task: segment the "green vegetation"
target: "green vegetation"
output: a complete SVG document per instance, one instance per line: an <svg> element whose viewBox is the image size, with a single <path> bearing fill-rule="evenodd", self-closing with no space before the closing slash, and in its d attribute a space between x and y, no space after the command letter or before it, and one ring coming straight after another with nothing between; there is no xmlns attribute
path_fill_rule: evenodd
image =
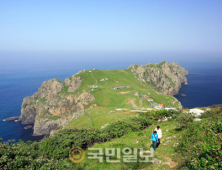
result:
<svg viewBox="0 0 222 170"><path fill-rule="evenodd" d="M152 107L146 102L142 102L138 101L142 98L136 96L134 93L139 92L140 97L143 93L146 94L151 93L153 94L152 98L158 103L163 104L167 107L179 107L179 103L173 96L165 95L158 94L155 90L154 86L150 83L144 84L137 80L134 76L130 71L126 69L127 70L90 70L91 72L87 71L81 73L77 75L83 78L83 81L81 87L74 94L81 93L84 91L90 92L95 98L94 103L101 107L111 107L130 108L131 106L144 107ZM128 88L115 90L111 88L117 86L130 86L133 88ZM90 86L97 84L98 88L91 89ZM105 78L109 80L99 81ZM62 91L66 92L66 86ZM122 93L126 91L128 93Z"/></svg>
<svg viewBox="0 0 222 170"><path fill-rule="evenodd" d="M68 92L68 90L69 86L64 86L62 90L61 89L60 93L64 93L67 94Z"/></svg>
<svg viewBox="0 0 222 170"><path fill-rule="evenodd" d="M93 127L97 128L101 128L101 126L106 125L104 124L111 123L116 122L116 121L134 117L136 117L137 113L133 113L126 111L115 111L114 108L91 108L86 110L84 115L77 119L71 121L66 127L66 128L71 129L77 128L79 129L87 127L89 128Z"/></svg>
<svg viewBox="0 0 222 170"><path fill-rule="evenodd" d="M183 155L184 159L181 163L182 167L184 165L188 167L190 169L222 169L222 124L221 122L222 114L221 110L217 111L213 111L207 112L200 117L203 118L201 122L189 124L181 138L180 143L177 148L177 152L181 153Z"/></svg>
<svg viewBox="0 0 222 170"><path fill-rule="evenodd" d="M155 103L163 104L166 107L170 107L179 108L180 104L174 97L167 95L162 95L157 92L152 84L144 84L137 80L129 70L113 70L109 71L103 70L91 70L77 74L83 78L82 84L78 90L73 93L68 93L68 86L64 86L60 93L76 95L85 91L90 93L95 97L95 101L86 107L81 117L70 121L68 125L50 137L45 137L41 142L34 142L30 141L26 142L21 141L17 143L5 142L0 142L0 169L100 169L157 169L161 170L166 168L187 169L222 169L222 153L221 149L222 127L221 121L222 115L222 111L220 106L212 106L213 111L209 111L201 116L202 122L194 122L194 116L188 113L184 113L181 111L175 111L157 110L151 109L152 104L146 100L146 96L152 98ZM69 153L70 149L77 146L83 148L86 154L89 153L88 147L99 148L118 148L122 149L126 147L139 149L142 148L146 150L150 149L150 136L157 124L161 126L163 133L162 143L155 153L155 157L163 162L171 162L170 166L161 164L155 165L148 163L126 163L122 162L117 164L106 163L106 157L103 155L103 162L99 164L98 160L90 160L86 157L80 164L74 164L69 158ZM48 118L55 121L61 117L50 114L46 108L41 113L38 118ZM131 86L131 88L112 90L116 86ZM46 102L46 98L38 99L34 99L39 101L40 106ZM91 88L92 85L97 85L97 88ZM164 62L157 66L162 67ZM163 122L164 117L169 119ZM106 78L109 80L99 81ZM147 95L142 98L142 94ZM115 160L116 154L113 158Z"/></svg>
<svg viewBox="0 0 222 170"><path fill-rule="evenodd" d="M45 97L37 100L40 101L38 102L45 103L46 102L46 98Z"/></svg>
<svg viewBox="0 0 222 170"><path fill-rule="evenodd" d="M59 116L51 116L52 121L53 120L56 120L60 118Z"/></svg>
<svg viewBox="0 0 222 170"><path fill-rule="evenodd" d="M90 128L86 129L81 128L77 129L73 127L69 129L65 129L61 130L53 136L42 140L41 142L33 142L29 141L25 143L21 141L17 143L1 142L0 159L0 169L155 169L173 168L178 169L222 169L222 153L221 149L222 137L222 122L221 124L222 113L220 109L209 111L201 116L202 122L193 122L193 116L186 113L178 112L170 112L162 110L136 114L136 116L111 123L102 130L99 124L96 129L86 123L80 126ZM87 147L98 148L118 148L122 149L126 147L133 148L139 148L150 149L150 136L153 130L156 126L158 120L164 117L171 117L173 118L159 124L163 132L162 143L155 153L155 157L163 162L170 162L171 166L160 164L154 165L150 163L125 163L123 162L115 164L107 163L104 156L102 164L95 160L89 160L86 158L80 164L75 164L69 160L68 154L71 148L77 146L82 147L85 151L87 156L88 151ZM91 111L90 115L95 122L99 122L96 118L96 108L87 111ZM105 110L98 117L105 113L110 110ZM83 115L80 119L86 118L88 115ZM80 123L77 118L76 123L80 125Z"/></svg>
<svg viewBox="0 0 222 170"><path fill-rule="evenodd" d="M71 129L66 129L61 131L57 133L52 137L46 138L40 142L34 142L28 141L26 144L22 141L14 144L12 143L1 143L0 146L1 147L0 154L0 168L7 169L18 169L22 168L31 169L66 169L70 168L70 162L68 158L69 151L73 146L78 146L85 149L95 143L99 143L112 140L111 139L120 137L128 133L133 131L137 131L143 129L152 123L142 117L138 118L132 118L125 121L119 121L111 124L102 130L98 129ZM75 168L77 166L72 163L71 167ZM67 160L69 164L67 166Z"/></svg>

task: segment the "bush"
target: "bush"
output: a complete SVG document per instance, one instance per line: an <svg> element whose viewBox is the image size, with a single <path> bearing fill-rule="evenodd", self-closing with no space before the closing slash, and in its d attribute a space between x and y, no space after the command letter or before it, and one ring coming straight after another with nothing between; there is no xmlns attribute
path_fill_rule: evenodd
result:
<svg viewBox="0 0 222 170"><path fill-rule="evenodd" d="M192 122L193 122L194 118L194 116L190 113L181 113L178 115L172 117L179 123L179 128L182 129L183 128L187 128L188 124Z"/></svg>
<svg viewBox="0 0 222 170"><path fill-rule="evenodd" d="M85 149L95 143L99 143L123 136L128 132L137 131L145 128L152 123L147 119L140 116L136 118L131 118L124 121L119 121L111 124L104 129L66 129L62 130L51 137L43 139L41 142L33 142L29 141L25 143L26 142L21 141L17 143L13 144L5 143L0 143L1 150L0 151L0 169L62 169L66 169L70 168L65 165L61 165L63 160L69 157L69 152L71 148L77 146Z"/></svg>
<svg viewBox="0 0 222 170"><path fill-rule="evenodd" d="M220 112L212 112L207 116L212 116L213 114L213 117L208 117L207 119L206 115L203 115L204 119L200 122L196 122L188 125L180 140L179 144L176 150L176 151L181 153L185 159L184 164L185 165L190 169L222 169L222 125L221 121L215 121L219 118L221 119L222 117Z"/></svg>

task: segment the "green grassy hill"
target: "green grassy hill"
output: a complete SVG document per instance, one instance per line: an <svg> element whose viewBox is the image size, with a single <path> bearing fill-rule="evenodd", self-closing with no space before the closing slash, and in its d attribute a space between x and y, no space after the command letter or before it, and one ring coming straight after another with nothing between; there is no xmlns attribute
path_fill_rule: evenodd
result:
<svg viewBox="0 0 222 170"><path fill-rule="evenodd" d="M118 107L122 108L139 107L147 107L151 108L151 104L146 101L146 103L141 97L142 93L148 96L146 97L150 97L157 103L162 104L166 107L173 107L177 108L181 106L178 101L173 97L169 95L162 95L155 91L152 84L144 84L137 80L134 76L130 71L126 69L127 70L88 70L77 75L83 78L82 86L74 93L82 93L83 91L90 92L95 98L94 103L101 107ZM112 88L118 86L130 86L133 88L129 88L113 90ZM99 86L92 91L91 86ZM99 81L105 78L109 80ZM139 96L134 95L138 91ZM147 94L150 93L150 95Z"/></svg>
<svg viewBox="0 0 222 170"><path fill-rule="evenodd" d="M151 84L144 84L137 80L132 73L128 70L96 70L88 70L77 75L83 78L82 84L75 94L80 93L84 91L88 92L94 96L95 100L91 105L95 104L95 108L86 108L83 116L77 119L71 121L65 128L71 129L74 128L81 128L92 127L99 128L105 124L110 123L130 117L134 117L140 112L145 112L149 109L152 109L152 103L147 101L147 97L152 98L155 103L161 104L165 107L169 107L180 108L181 106L178 100L172 96L168 95L163 95L158 93ZM114 90L113 87L117 87L120 86L131 86L131 88L118 89ZM91 88L91 86L99 86L96 88ZM145 97L141 96L145 93ZM109 80L105 80L106 77ZM113 111L115 113L109 113ZM68 89L66 87L64 89ZM104 80L105 81L99 81Z"/></svg>
<svg viewBox="0 0 222 170"><path fill-rule="evenodd" d="M127 111L115 111L109 108L91 108L86 110L84 115L77 119L71 121L65 128L69 129L73 129L78 128L76 129L87 128L100 128L104 125L110 123L112 123L116 121L132 117L134 117L138 116L138 113L135 112L135 113Z"/></svg>
<svg viewBox="0 0 222 170"><path fill-rule="evenodd" d="M74 128L61 130L52 136L39 142L35 142L29 141L25 143L21 141L17 143L6 143L0 142L0 169L68 169L72 170L79 169L96 170L105 169L109 170L118 169L141 169L148 170L179 169L183 170L194 169L222 169L222 148L221 144L222 140L222 125L221 121L222 115L222 111L221 107L212 107L212 110L205 113L199 118L203 119L199 122L193 122L193 116L183 112L153 111L145 113L140 113L136 116L129 117L111 123L103 129L97 128L93 128L91 123L87 124L81 123L85 115L81 118L76 120L79 129ZM135 148L149 150L151 146L150 137L156 125L160 125L163 133L161 144L153 156L158 160L156 164L150 163L138 163L140 162L128 163L122 161L123 157L119 158L121 163L110 163L106 162L107 155L102 153L102 158L103 162L98 162L98 160L88 160L88 153L92 153L88 148L102 148L104 153L104 148L109 148L122 149L126 147L131 148ZM79 163L73 163L69 158L70 149L77 146L83 148L85 155L84 159ZM87 110L91 112L91 116L100 128L97 114L97 110ZM172 117L166 121L158 122L157 120L165 116ZM115 152L111 159L116 160L117 156ZM138 159L140 158L138 152L136 155ZM107 113L104 111L100 116Z"/></svg>
<svg viewBox="0 0 222 170"><path fill-rule="evenodd" d="M185 69L174 63L170 64L163 62L159 64L155 64L156 67L131 65L128 69L119 70L100 70L96 69L90 70L83 70L79 72L71 77L61 81L55 78L44 82L37 92L32 95L27 97L23 100L20 119L23 124L34 124L33 130L33 135L46 135L59 128L64 127L68 124L68 128L76 127L79 125L74 123L76 119L83 115L84 116L80 119L85 122L81 125L87 125L88 121L93 123L95 118L90 118L90 109L103 108L113 112L118 112L114 118L113 114L105 114L99 118L103 125L114 121L123 119L128 116L119 113L123 113L123 110L129 114L143 112L150 110L161 109L164 107L172 107L178 109L182 109L182 106L177 99L170 95L164 95L171 91L176 92L178 87L183 83L182 79L186 80L185 73L179 75L176 73L183 69ZM176 84L170 80L173 78L177 84L177 88L172 87ZM96 112L103 113L103 109L97 109ZM147 98L151 98L152 101L147 101ZM160 88L164 88L163 92ZM155 83L158 84L158 89L157 87ZM172 78L168 78L170 75ZM150 81L155 80L155 82ZM149 71L150 77L148 74Z"/></svg>
<svg viewBox="0 0 222 170"><path fill-rule="evenodd" d="M192 122L192 116L184 115L181 111L182 106L178 100L172 96L168 95L164 95L157 91L153 84L139 81L129 69L121 70L99 70L95 69L91 70L82 71L70 78L73 82L77 77L81 77L81 84L78 89L73 92L68 92L70 86L66 86L66 82L55 80L40 88L39 96L46 94L43 98L34 97L32 102L41 104L46 103L45 108L51 108L49 104L61 99L63 102L52 107L61 107L65 110L71 111L72 105L81 103L81 94L90 94L89 96L93 96L93 100L84 105L79 106L81 114L69 120L63 115L58 114L50 117L52 121L60 121L60 117L64 116L65 126L60 126L48 137L39 142L35 142L29 141L25 143L23 141L13 144L0 142L0 169L94 169L161 169L175 168L179 165L184 162L177 159L183 154L175 151L175 143L179 142L181 136L185 134L183 127ZM122 163L117 164L103 163L99 163L95 160L88 160L87 157L79 164L74 164L69 158L70 149L77 146L83 148L87 156L89 147L98 148L125 148L123 147L150 149L150 136L152 132L157 124L161 126L164 134L162 144L155 154L155 158L163 161L156 165L149 163ZM163 109L155 109L153 104L163 104L164 107L170 107L177 108L179 111L167 111ZM62 87L58 93L48 96L47 93L52 92L56 85ZM173 118L166 122L161 123L157 122L165 116ZM75 102L71 103L67 98L73 98L78 97ZM113 87L126 86L130 88L116 89ZM171 162L170 165L164 165L163 162ZM148 102L147 98L153 99L153 102ZM49 88L53 82L55 86ZM45 92L43 88L48 88ZM41 121L46 119L43 117ZM105 154L102 158L105 159Z"/></svg>

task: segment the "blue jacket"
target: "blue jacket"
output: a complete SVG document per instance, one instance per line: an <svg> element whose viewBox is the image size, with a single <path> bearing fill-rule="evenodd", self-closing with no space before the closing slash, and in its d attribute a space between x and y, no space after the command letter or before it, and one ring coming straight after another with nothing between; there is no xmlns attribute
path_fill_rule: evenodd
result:
<svg viewBox="0 0 222 170"><path fill-rule="evenodd" d="M151 141L158 141L158 134L154 135L153 133L151 136Z"/></svg>

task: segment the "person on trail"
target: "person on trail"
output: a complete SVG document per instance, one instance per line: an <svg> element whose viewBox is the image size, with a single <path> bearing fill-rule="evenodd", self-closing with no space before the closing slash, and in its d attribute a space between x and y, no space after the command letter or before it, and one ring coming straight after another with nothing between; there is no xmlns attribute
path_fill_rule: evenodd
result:
<svg viewBox="0 0 222 170"><path fill-rule="evenodd" d="M155 152L156 150L156 146L159 141L158 140L158 136L157 131L154 130L153 134L151 136L151 142L153 142L153 148Z"/></svg>
<svg viewBox="0 0 222 170"><path fill-rule="evenodd" d="M156 148L158 148L159 144L160 146L160 141L162 137L162 129L161 131L160 126L156 126L158 127L154 130L157 131L158 136L158 140L159 142L157 144Z"/></svg>

